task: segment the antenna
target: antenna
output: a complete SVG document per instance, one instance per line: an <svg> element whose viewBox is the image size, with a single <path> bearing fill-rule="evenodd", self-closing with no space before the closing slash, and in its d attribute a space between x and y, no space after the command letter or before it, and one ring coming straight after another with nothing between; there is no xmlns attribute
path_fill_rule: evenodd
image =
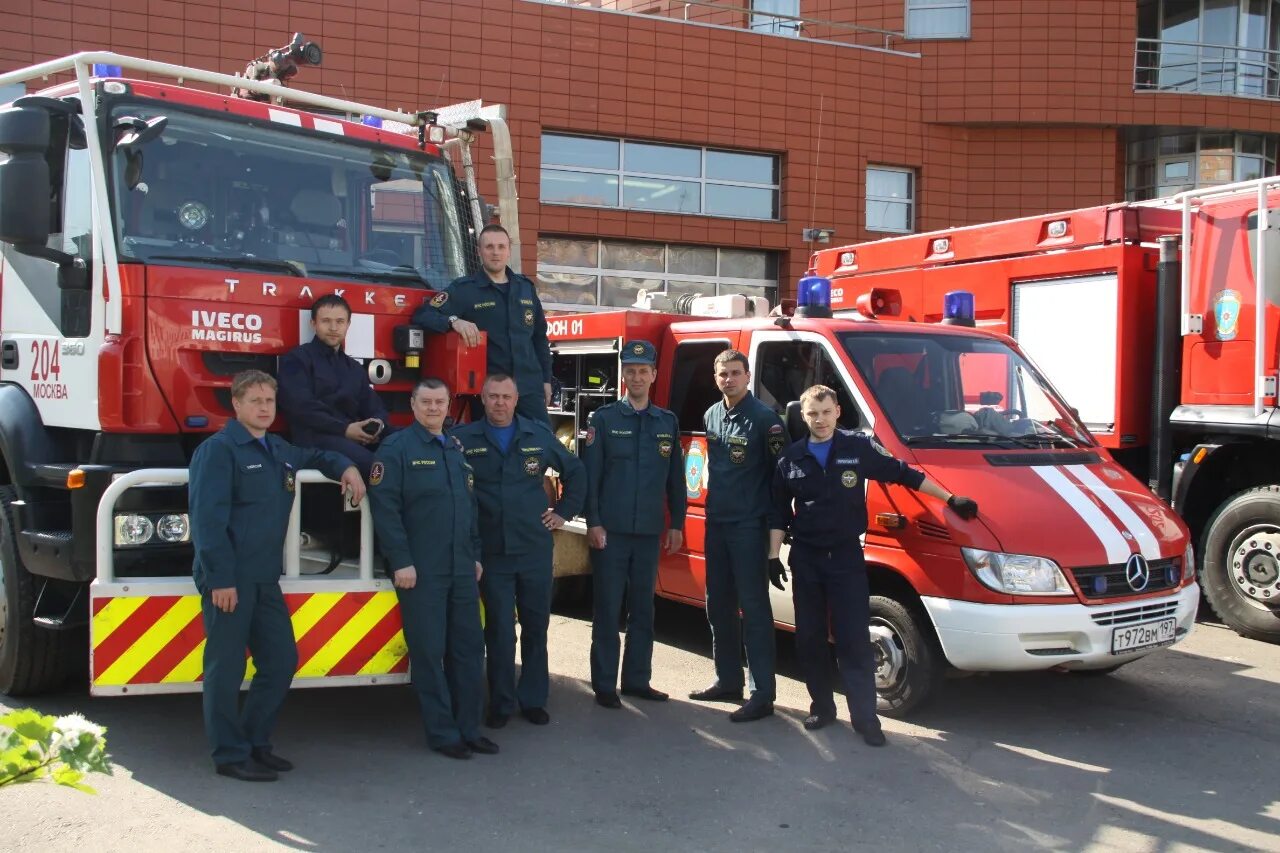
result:
<svg viewBox="0 0 1280 853"><path fill-rule="evenodd" d="M812 255L814 242L828 243L835 229L814 227L814 220L816 208L817 189L825 106L825 95L820 92L817 138L815 148L815 157L810 178L811 195L810 226L802 230L802 239L809 243L809 250Z"/></svg>

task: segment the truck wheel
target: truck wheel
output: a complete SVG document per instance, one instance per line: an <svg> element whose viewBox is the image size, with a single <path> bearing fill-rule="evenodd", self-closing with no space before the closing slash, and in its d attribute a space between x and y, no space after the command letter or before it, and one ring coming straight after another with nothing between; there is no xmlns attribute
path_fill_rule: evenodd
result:
<svg viewBox="0 0 1280 853"><path fill-rule="evenodd" d="M65 681L69 656L67 635L37 627L32 621L39 583L23 566L18 555L13 502L18 498L12 486L0 486L0 692L12 696L29 695L49 691L61 685Z"/></svg>
<svg viewBox="0 0 1280 853"><path fill-rule="evenodd" d="M1280 485L1268 485L1247 490L1233 496L1221 505L1207 524L1200 552L1200 581L1206 598L1223 622L1243 637L1280 644Z"/></svg>
<svg viewBox="0 0 1280 853"><path fill-rule="evenodd" d="M940 685L945 672L945 660L925 616L893 598L873 594L870 599L870 633L876 669L877 711L889 717L903 718L928 698Z"/></svg>

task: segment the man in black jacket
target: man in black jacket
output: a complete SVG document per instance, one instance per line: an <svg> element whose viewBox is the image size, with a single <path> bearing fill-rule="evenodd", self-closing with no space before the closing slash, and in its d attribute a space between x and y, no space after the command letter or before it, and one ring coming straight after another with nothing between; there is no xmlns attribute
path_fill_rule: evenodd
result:
<svg viewBox="0 0 1280 853"><path fill-rule="evenodd" d="M872 747L886 744L876 712L875 666L869 636L869 590L861 539L868 528L864 479L904 485L945 502L962 520L977 518L977 503L967 497L953 496L921 472L892 457L874 438L837 428L840 410L834 389L816 384L801 394L801 411L810 435L788 447L779 457L773 479L774 514L769 547L769 580L780 590L787 576L779 555L785 532L789 531L797 653L811 698L810 714L802 723L807 730L817 730L835 721L836 711L830 680L828 629L834 638L837 660L845 686L853 729Z"/></svg>
<svg viewBox="0 0 1280 853"><path fill-rule="evenodd" d="M311 308L311 325L316 337L281 357L279 364L279 406L287 421L294 444L339 452L354 462L367 482L377 444L387 433L387 409L371 386L365 367L344 352L344 345L352 314L349 304L340 295L330 294L318 298Z"/></svg>

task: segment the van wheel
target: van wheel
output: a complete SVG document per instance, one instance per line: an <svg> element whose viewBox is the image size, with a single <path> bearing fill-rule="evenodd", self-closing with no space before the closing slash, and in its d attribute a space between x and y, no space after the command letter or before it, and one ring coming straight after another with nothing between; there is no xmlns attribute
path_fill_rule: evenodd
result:
<svg viewBox="0 0 1280 853"><path fill-rule="evenodd" d="M1244 637L1280 644L1280 486L1270 485L1250 489L1234 495L1220 506L1207 524L1200 553L1200 582L1205 596L1214 610L1226 625Z"/></svg>
<svg viewBox="0 0 1280 853"><path fill-rule="evenodd" d="M18 497L12 486L0 486L0 693L15 696L38 694L59 687L66 679L70 649L67 634L38 628L32 621L39 583L21 563L17 549L15 515L12 504Z"/></svg>
<svg viewBox="0 0 1280 853"><path fill-rule="evenodd" d="M940 685L945 672L945 660L925 615L892 598L873 594L870 599L870 634L876 670L877 706L878 712L891 717L904 717L929 698Z"/></svg>

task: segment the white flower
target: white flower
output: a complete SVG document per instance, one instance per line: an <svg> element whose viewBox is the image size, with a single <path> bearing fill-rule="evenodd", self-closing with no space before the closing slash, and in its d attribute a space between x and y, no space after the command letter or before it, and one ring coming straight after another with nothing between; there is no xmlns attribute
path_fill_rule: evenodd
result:
<svg viewBox="0 0 1280 853"><path fill-rule="evenodd" d="M82 714L77 713L58 717L55 724L56 730L54 741L54 749L73 748L80 744L83 735L87 734L92 736L96 740L101 739L105 733L105 729L101 726L89 721Z"/></svg>

